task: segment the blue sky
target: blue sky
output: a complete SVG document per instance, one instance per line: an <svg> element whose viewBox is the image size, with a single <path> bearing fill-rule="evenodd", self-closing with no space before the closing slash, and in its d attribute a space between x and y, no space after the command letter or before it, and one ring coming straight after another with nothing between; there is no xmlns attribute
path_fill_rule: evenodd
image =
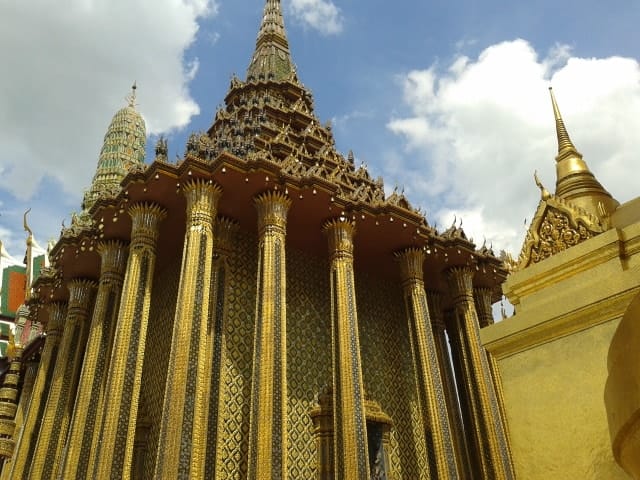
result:
<svg viewBox="0 0 640 480"><path fill-rule="evenodd" d="M447 228L455 215L479 245L485 239L518 255L527 219L534 214L539 195L532 178L535 169L551 191L554 185L555 134L546 87L552 82L572 139L597 177L623 203L640 193L629 171L637 171L640 140L640 67L638 63L640 4L637 0L602 1L556 1L282 0L293 58L303 83L313 91L317 116L323 121L331 120L339 151L353 149L357 162L364 161L374 176L383 175L388 191L398 184L414 205L424 208L429 222ZM232 72L243 78L252 53L264 0L68 0L65 9L47 0L16 2L0 0L0 64L4 65L0 87L0 238L15 257L23 256L22 213L31 206L31 225L42 245L59 234L61 221L79 208L83 191L91 182L103 136L114 112L122 106L134 78L139 83L138 107L147 121L150 150L161 132L169 137L170 159L183 152L188 133L209 128L217 105L222 103Z"/></svg>

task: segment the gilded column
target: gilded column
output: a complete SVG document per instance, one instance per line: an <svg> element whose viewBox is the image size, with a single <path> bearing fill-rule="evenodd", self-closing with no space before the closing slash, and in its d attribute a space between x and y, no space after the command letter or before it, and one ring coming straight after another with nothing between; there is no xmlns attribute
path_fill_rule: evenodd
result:
<svg viewBox="0 0 640 480"><path fill-rule="evenodd" d="M98 246L98 252L101 257L101 272L95 303L74 410L68 437L65 457L63 461L62 478L78 478L87 476L89 461L91 455L95 426L101 409L105 375L108 370L109 353L113 332L113 327L116 322L127 256L126 246L123 242L116 240L102 241Z"/></svg>
<svg viewBox="0 0 640 480"><path fill-rule="evenodd" d="M0 391L0 457L5 467L7 461L12 457L15 445L14 436L16 423L15 419L17 411L18 395L18 386L22 361L23 345L10 345L9 348L14 350L7 355L10 359L9 368L4 377Z"/></svg>
<svg viewBox="0 0 640 480"><path fill-rule="evenodd" d="M206 180L193 180L184 185L183 191L187 201L187 221L181 270L169 365L166 384L156 465L155 478L172 478L185 480L204 477L207 439L207 420L209 396L209 363L211 359L207 357L208 344L210 340L208 328L211 303L211 277L213 250L213 228L218 202L223 189Z"/></svg>
<svg viewBox="0 0 640 480"><path fill-rule="evenodd" d="M286 366L286 277L285 244L287 214L291 203L290 199L282 193L270 191L257 196L254 200L258 214L259 254L256 317L255 323L252 392L250 424L248 480L278 480L287 478L287 389Z"/></svg>
<svg viewBox="0 0 640 480"><path fill-rule="evenodd" d="M474 297L479 319L479 323L482 328L494 324L492 305L492 291L488 288L474 288ZM507 445L510 446L507 426L506 421L506 412L504 406L504 398L502 381L498 365L495 358L487 351L487 358L496 394L498 405L499 405L505 433L507 440Z"/></svg>
<svg viewBox="0 0 640 480"><path fill-rule="evenodd" d="M64 330L49 392L31 468L29 477L33 480L55 478L60 464L62 450L68 429L85 347L88 319L91 313L96 286L95 282L84 279L74 279L69 284L69 304Z"/></svg>
<svg viewBox="0 0 640 480"><path fill-rule="evenodd" d="M331 288L333 379L334 387L334 431L335 441L334 448L335 478L343 480L366 480L370 478L362 369L361 364L358 329L353 260L353 237L355 233L355 224L343 217L328 221L324 226L324 231L328 238L330 260Z"/></svg>
<svg viewBox="0 0 640 480"><path fill-rule="evenodd" d="M224 427L223 415L219 413L225 408L222 375L222 370L226 354L224 341L226 292L229 274L228 267L228 260L232 252L239 224L233 220L223 217L217 219L214 230L215 242L213 252L214 257L211 278L212 293L209 314L208 330L210 338L207 355L209 370L206 378L210 378L208 411L208 424L205 469L205 478L223 478L224 459L217 453L222 450L225 439L222 435Z"/></svg>
<svg viewBox="0 0 640 480"><path fill-rule="evenodd" d="M64 320L67 315L67 303L55 302L48 305L49 311L49 317L46 327L46 337L30 400L27 409L24 422L17 438L15 452L8 478L19 480L28 477L28 473L32 460L47 400L55 365L57 361L60 339L62 334Z"/></svg>
<svg viewBox="0 0 640 480"><path fill-rule="evenodd" d="M32 359L26 363L23 383L15 418L15 429L14 440L16 439L25 419L27 408L32 397L33 390L37 372L38 370L39 362Z"/></svg>
<svg viewBox="0 0 640 480"><path fill-rule="evenodd" d="M447 410L458 468L459 477L469 480L473 479L469 462L469 454L462 421L459 400L456 391L456 383L449 352L444 319L441 303L441 292L430 290L426 292L434 339L447 406Z"/></svg>
<svg viewBox="0 0 640 480"><path fill-rule="evenodd" d="M91 478L110 479L130 479L137 413L148 322L157 243L159 235L159 225L166 215L164 208L152 203L139 203L131 206L129 212L132 219L132 230L128 261L123 285L118 317L107 378L102 426L98 444L97 461Z"/></svg>
<svg viewBox="0 0 640 480"><path fill-rule="evenodd" d="M23 385L20 394L15 417L15 424L14 433L11 441L13 453L12 457L8 459L4 462L0 479L3 480L9 478L12 466L11 459L15 458L16 452L15 446L19 439L28 406L30 401L39 364L37 361L31 361L26 364Z"/></svg>
<svg viewBox="0 0 640 480"><path fill-rule="evenodd" d="M480 340L478 317L474 303L472 282L474 273L472 269L467 267L452 267L446 272L454 308L453 312L455 327L459 336L465 377L462 383L465 385L468 401L472 410L471 415L473 422L469 429L473 433L483 478L499 480L504 479L513 479L514 475L508 446L486 354Z"/></svg>
<svg viewBox="0 0 640 480"><path fill-rule="evenodd" d="M424 251L419 248L409 248L395 254L400 263L401 279L405 300L413 359L418 402L424 425L429 457L430 478L445 478L453 480L459 478L455 457L445 398L432 330L423 278Z"/></svg>

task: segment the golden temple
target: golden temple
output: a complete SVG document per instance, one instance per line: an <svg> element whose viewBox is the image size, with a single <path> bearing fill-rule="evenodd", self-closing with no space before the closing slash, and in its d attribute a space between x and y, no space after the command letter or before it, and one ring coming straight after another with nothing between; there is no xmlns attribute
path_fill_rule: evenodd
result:
<svg viewBox="0 0 640 480"><path fill-rule="evenodd" d="M190 135L182 158L170 163L166 139L159 139L152 163L144 163L146 125L135 104L135 85L127 106L116 113L106 133L94 179L81 208L50 253L51 266L42 270L25 301L24 314L45 333L26 342L15 341L0 392L0 479L139 479L360 480L628 478L616 462L638 476L640 387L627 396L640 371L621 368L636 361L640 331L634 322L640 300L629 306L639 291L640 199L620 206L595 178L569 138L554 97L552 101L558 135L558 182L553 196L541 185L541 200L518 261L498 257L485 245L478 248L456 224L439 233L400 191L386 196L383 183L336 149L331 129L317 120L312 93L300 82L291 59L280 0L267 0L254 51L245 80L235 77L209 131ZM503 287L518 314L494 324L491 306L501 299Z"/></svg>

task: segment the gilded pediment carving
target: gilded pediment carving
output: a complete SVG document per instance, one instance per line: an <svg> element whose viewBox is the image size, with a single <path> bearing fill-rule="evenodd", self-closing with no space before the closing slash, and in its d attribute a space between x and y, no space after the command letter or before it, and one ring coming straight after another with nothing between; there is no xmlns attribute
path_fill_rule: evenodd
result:
<svg viewBox="0 0 640 480"><path fill-rule="evenodd" d="M604 231L606 227L600 219L565 200L553 195L543 195L535 215L527 232L523 246L521 251L517 268L522 269L572 247Z"/></svg>

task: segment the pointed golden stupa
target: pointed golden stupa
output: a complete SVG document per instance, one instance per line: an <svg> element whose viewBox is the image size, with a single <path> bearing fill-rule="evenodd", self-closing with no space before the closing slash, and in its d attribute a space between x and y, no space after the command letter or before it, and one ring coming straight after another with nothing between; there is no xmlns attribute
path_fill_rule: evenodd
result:
<svg viewBox="0 0 640 480"><path fill-rule="evenodd" d="M552 88L549 88L555 119L558 143L558 154L556 158L556 167L557 177L555 194L559 197L566 200L592 214L600 218L610 215L619 205L618 201L614 199L611 195L600 183L589 169L581 154L572 143L559 110Z"/></svg>

